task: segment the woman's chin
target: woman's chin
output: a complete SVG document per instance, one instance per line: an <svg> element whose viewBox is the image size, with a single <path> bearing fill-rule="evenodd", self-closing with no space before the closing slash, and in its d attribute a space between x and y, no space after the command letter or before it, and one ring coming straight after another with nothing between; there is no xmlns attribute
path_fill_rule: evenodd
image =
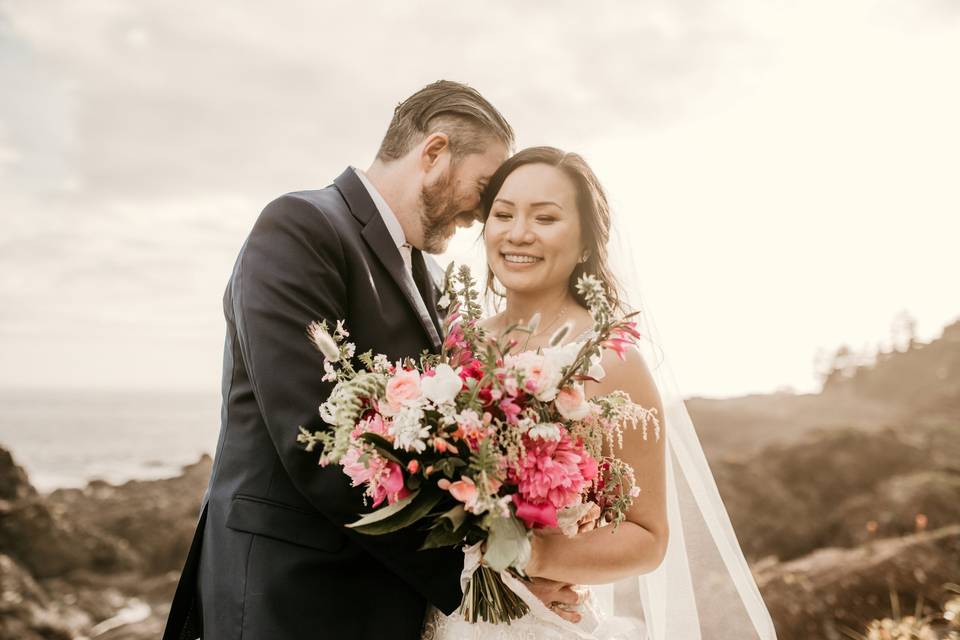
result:
<svg viewBox="0 0 960 640"><path fill-rule="evenodd" d="M533 274L526 274L507 273L496 276L504 288L515 293L526 293L542 289L544 284L544 279Z"/></svg>

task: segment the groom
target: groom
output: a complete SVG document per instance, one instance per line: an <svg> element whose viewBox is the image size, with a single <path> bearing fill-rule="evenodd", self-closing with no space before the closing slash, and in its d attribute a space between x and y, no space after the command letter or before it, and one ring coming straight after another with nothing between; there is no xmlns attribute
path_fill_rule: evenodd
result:
<svg viewBox="0 0 960 640"><path fill-rule="evenodd" d="M373 165L365 172L349 167L326 189L286 194L266 206L241 250L224 297L227 332L224 357L222 422L214 463L196 533L171 608L163 640L261 640L381 639L419 639L427 602L450 614L460 603L461 552L449 549L418 551L424 533L411 530L383 536L364 536L345 528L362 507L361 488L352 489L338 465L323 467L295 441L299 425L311 430L323 427L317 409L333 385L322 381L323 357L310 346L305 329L312 320L325 320L330 327L342 318L359 352L385 353L392 361L441 348L441 326L436 313L436 291L423 253L442 253L457 226L467 226L480 217L480 193L513 146L513 131L501 114L474 89L454 82L438 81L398 105ZM533 591L545 602L575 603L577 596L567 585L538 580Z"/></svg>

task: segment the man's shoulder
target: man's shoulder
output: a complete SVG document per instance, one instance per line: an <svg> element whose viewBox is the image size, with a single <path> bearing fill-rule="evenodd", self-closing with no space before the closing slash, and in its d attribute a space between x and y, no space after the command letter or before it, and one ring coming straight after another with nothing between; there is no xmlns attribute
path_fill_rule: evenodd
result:
<svg viewBox="0 0 960 640"><path fill-rule="evenodd" d="M284 226L291 225L296 228L323 228L344 229L343 225L352 217L348 206L342 195L336 187L332 185L322 189L289 192L274 199L267 204L261 213L258 224L278 224Z"/></svg>

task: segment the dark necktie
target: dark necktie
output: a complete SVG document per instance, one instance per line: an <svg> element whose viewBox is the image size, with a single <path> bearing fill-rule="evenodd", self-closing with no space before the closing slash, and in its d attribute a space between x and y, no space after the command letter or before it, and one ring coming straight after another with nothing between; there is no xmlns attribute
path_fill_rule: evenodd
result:
<svg viewBox="0 0 960 640"><path fill-rule="evenodd" d="M415 282L430 316L439 334L442 336L442 332L437 313L437 304L434 287L429 275L422 253L419 249L413 248L411 252L412 274Z"/></svg>

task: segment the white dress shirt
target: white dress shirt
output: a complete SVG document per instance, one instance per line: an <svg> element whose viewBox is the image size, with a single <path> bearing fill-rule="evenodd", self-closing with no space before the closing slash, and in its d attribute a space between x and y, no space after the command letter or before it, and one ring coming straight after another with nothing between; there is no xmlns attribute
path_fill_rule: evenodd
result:
<svg viewBox="0 0 960 640"><path fill-rule="evenodd" d="M412 264L412 247L406 240L402 227L394 212L363 171L354 167L353 169L371 197L400 253L408 273L413 279Z"/></svg>

